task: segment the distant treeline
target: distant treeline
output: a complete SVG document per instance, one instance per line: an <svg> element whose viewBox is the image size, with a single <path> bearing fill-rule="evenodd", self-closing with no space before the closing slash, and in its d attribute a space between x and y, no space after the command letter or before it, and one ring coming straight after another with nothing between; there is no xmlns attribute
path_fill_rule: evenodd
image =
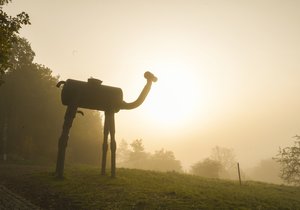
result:
<svg viewBox="0 0 300 210"><path fill-rule="evenodd" d="M61 132L66 107L63 106L60 101L60 89L56 87L59 78L52 75L52 71L46 67L33 62L35 54L31 48L29 42L19 37L13 46L13 53L10 58L11 68L9 68L3 78L4 82L0 87L0 147L1 159L7 154L7 160L55 161L59 136ZM87 110L84 110L84 117L78 115L74 121L70 136L67 154L67 161L71 162L88 163L100 163L102 131L101 118L99 112Z"/></svg>
<svg viewBox="0 0 300 210"><path fill-rule="evenodd" d="M117 159L119 167L130 168L135 168L140 169L147 170L164 171L162 172L170 171L183 172L181 162L177 160L173 152L167 150L161 149L156 151L152 154L148 152L146 152L143 143L142 139L136 139L129 144L124 140L120 141L119 147L117 151Z"/></svg>

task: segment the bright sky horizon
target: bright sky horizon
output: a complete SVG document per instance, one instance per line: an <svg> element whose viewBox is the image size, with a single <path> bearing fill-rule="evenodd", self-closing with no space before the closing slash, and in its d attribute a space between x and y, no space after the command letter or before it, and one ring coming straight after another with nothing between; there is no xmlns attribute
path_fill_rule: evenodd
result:
<svg viewBox="0 0 300 210"><path fill-rule="evenodd" d="M298 91L300 90L300 1L294 0L281 1L277 0L210 0L130 0L126 1L116 0L63 0L14 0L3 9L13 16L23 10L29 14L32 25L23 27L20 34L28 40L36 54L35 61L48 67L63 80L70 78L82 80L92 77L103 80L104 84L123 88L124 101L132 101L138 96L145 83L143 76L144 71L151 71L158 77L144 103L137 110L121 111L116 115L117 142L124 138L127 142L142 138L147 152L162 149L172 150L188 171L190 165L210 155L211 149L215 146L231 148L235 151L237 159L243 167L255 166L260 160L276 156L279 148L291 145L293 141L292 136L300 133L300 99Z"/></svg>

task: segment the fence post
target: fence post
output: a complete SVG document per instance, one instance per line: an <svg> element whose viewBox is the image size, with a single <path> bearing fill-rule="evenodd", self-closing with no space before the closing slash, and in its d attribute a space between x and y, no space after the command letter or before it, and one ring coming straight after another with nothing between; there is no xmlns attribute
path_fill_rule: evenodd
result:
<svg viewBox="0 0 300 210"><path fill-rule="evenodd" d="M241 181L240 168L239 163L237 163L238 173L239 179L239 183L241 187Z"/></svg>

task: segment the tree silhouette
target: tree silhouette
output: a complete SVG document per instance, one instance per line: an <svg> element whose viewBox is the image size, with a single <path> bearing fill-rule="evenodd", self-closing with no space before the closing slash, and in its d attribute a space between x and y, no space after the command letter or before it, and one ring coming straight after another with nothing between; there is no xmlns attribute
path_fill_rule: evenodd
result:
<svg viewBox="0 0 300 210"><path fill-rule="evenodd" d="M207 158L202 161L200 161L191 166L191 170L190 172L195 175L212 178L220 178L220 174L223 168L222 164L218 161L210 159L211 158Z"/></svg>
<svg viewBox="0 0 300 210"><path fill-rule="evenodd" d="M22 12L14 17L10 16L5 12L3 10L3 5L7 4L8 3L12 1L10 0L0 0L0 77L1 75L0 81L0 85L3 84L3 78L2 78L5 72L11 68L12 68L13 62L12 56L14 53L12 52L13 46L14 44L18 43L18 37L19 39L18 33L22 26L25 25L30 24L29 17L28 13Z"/></svg>
<svg viewBox="0 0 300 210"><path fill-rule="evenodd" d="M146 152L143 143L143 139L138 139L133 141L130 145L131 149L128 148L128 145L124 139L119 146L118 156L121 157L119 164L121 167L132 168L142 169L146 170L167 171L171 171L182 172L182 168L180 160L176 160L174 153L171 151L165 150L163 149L155 151L153 154Z"/></svg>
<svg viewBox="0 0 300 210"><path fill-rule="evenodd" d="M294 142L294 146L288 147L282 148L284 149L279 148L279 152L277 155L274 159L280 163L281 167L281 173L280 175L282 179L288 183L298 185L300 185L300 136L296 135L295 137L296 139Z"/></svg>

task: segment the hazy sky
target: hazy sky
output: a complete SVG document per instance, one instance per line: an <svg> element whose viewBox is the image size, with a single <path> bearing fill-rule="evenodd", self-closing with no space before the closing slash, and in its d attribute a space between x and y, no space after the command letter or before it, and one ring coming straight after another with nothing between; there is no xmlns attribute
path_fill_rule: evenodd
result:
<svg viewBox="0 0 300 210"><path fill-rule="evenodd" d="M60 75L62 79L70 78L84 80L90 77L99 78L107 85L117 86L123 89L125 101L132 101L137 97L145 83L143 74L147 69L157 75L159 81L154 84L149 96L141 107L130 111L120 111L116 116L117 141L123 139L130 141L139 138L143 138L147 152L163 148L174 151L177 158L181 160L186 168L209 155L212 147L217 145L234 149L241 167L253 166L261 159L275 156L279 147L291 145L295 134L300 134L300 1L295 0L138 0L14 0L4 8L10 14L25 11L30 15L32 25L22 28L21 35L27 38L36 54L35 62L42 64L52 69L54 75Z"/></svg>

